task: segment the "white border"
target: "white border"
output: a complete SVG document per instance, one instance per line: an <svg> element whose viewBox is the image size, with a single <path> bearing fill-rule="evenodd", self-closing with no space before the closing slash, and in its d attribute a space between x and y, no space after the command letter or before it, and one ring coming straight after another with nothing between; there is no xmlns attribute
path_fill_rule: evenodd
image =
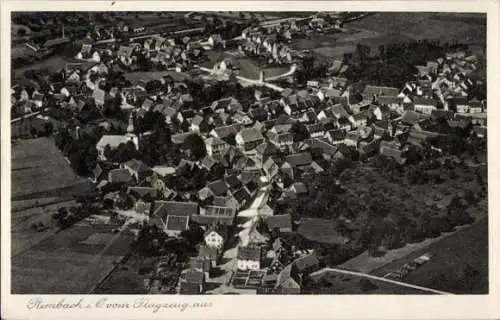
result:
<svg viewBox="0 0 500 320"><path fill-rule="evenodd" d="M480 1L470 1L276 1L179 1L149 2L117 1L111 6L112 1L82 1L78 2L64 1L29 1L3 2L1 10L1 103L1 144L2 236L2 264L1 275L2 290L1 301L2 319L98 319L117 315L122 319L154 319L158 318L189 319L324 319L329 318L358 319L363 318L406 319L492 319L500 317L500 295L498 257L500 246L496 233L500 224L498 213L499 168L494 165L500 161L496 138L500 136L498 124L499 80L499 2L494 0ZM26 308L27 301L34 296L26 295L10 295L10 121L10 17L10 11L107 11L190 11L194 9L201 11L238 11L393 11L437 11L460 12L487 12L488 28L487 50L488 68L489 168L489 210L490 294L482 296L418 296L385 295L371 296L351 295L337 296L239 296L235 295L217 296L152 296L158 302L193 301L211 301L214 307L206 309L191 309L181 312L177 310L156 312L136 309L114 310L91 309L80 312L72 311L31 311ZM93 302L104 296L57 296L46 296L54 302L63 297L74 300L83 297L89 302ZM123 301L131 303L136 296L116 296L107 296L117 302Z"/></svg>

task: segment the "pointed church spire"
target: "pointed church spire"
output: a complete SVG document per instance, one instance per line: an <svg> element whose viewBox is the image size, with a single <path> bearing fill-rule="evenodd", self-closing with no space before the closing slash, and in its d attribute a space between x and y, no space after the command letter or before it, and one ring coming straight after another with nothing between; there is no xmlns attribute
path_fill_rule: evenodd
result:
<svg viewBox="0 0 500 320"><path fill-rule="evenodd" d="M127 129L127 133L134 133L135 129L134 128L134 124L133 113L130 113L128 126Z"/></svg>

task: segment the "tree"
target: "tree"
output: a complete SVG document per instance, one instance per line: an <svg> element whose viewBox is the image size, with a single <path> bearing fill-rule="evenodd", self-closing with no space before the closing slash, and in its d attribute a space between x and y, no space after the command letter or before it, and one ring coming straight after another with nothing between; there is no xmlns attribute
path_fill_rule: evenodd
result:
<svg viewBox="0 0 500 320"><path fill-rule="evenodd" d="M305 125L299 122L296 122L292 124L291 131L293 135L293 138L294 142L299 142L309 138L310 136L308 131Z"/></svg>
<svg viewBox="0 0 500 320"><path fill-rule="evenodd" d="M188 157L195 160L200 160L205 157L207 153L204 141L202 137L196 134L189 134L191 135L187 136L183 144L183 148L185 149L188 154Z"/></svg>

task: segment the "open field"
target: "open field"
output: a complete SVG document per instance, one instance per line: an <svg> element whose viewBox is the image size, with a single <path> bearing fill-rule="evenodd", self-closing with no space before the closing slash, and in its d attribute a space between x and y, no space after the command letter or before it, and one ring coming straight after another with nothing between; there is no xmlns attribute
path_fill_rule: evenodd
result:
<svg viewBox="0 0 500 320"><path fill-rule="evenodd" d="M327 271L320 277L315 280L311 280L312 283L306 286L304 293L313 294L433 294L415 288L411 288L395 284L373 279L367 280L362 277L354 275L348 275L332 271Z"/></svg>
<svg viewBox="0 0 500 320"><path fill-rule="evenodd" d="M339 234L336 230L336 225L335 221L326 219L312 218L301 218L299 226L297 232L310 240L319 242L332 244L333 243L342 244L346 239Z"/></svg>
<svg viewBox="0 0 500 320"><path fill-rule="evenodd" d="M47 69L51 71L49 72L54 72L59 70L65 67L67 60L63 58L60 56L55 56L48 58L36 63L25 66L14 70L16 78L22 75L25 71L30 70L36 70Z"/></svg>
<svg viewBox="0 0 500 320"><path fill-rule="evenodd" d="M85 294L113 267L116 260L127 254L131 238L123 233L119 235L120 239L110 244L109 240L115 237L111 230L113 225L84 225L80 224L50 236L22 253L12 258L12 293L19 293L44 294L42 293L61 294L67 293L76 294ZM98 262L94 259L99 256Z"/></svg>
<svg viewBox="0 0 500 320"><path fill-rule="evenodd" d="M416 40L425 39L433 40L450 41L455 40L470 43L485 43L486 39L486 19L484 15L476 14L466 14L462 15L458 14L434 13L429 12L425 13L408 13L384 12L368 16L362 19L347 24L347 28L353 26L375 31L380 32L389 32L393 35L405 35Z"/></svg>
<svg viewBox="0 0 500 320"><path fill-rule="evenodd" d="M376 275L381 276L398 269L403 265L428 252L432 253L434 256L431 261L425 264L418 269L410 273L408 277L404 279L405 282L440 290L448 291L459 294L484 294L488 293L488 222L486 217L471 227L462 230L431 244L427 247L413 252L405 257L397 260L378 269L371 273ZM464 276L467 266L473 271L469 276Z"/></svg>
<svg viewBox="0 0 500 320"><path fill-rule="evenodd" d="M11 198L12 201L38 198L55 197L64 197L70 195L81 195L91 189L91 183L87 179L77 176L55 144L51 138L38 138L37 139L23 140L16 142L12 145L11 166L12 191Z"/></svg>

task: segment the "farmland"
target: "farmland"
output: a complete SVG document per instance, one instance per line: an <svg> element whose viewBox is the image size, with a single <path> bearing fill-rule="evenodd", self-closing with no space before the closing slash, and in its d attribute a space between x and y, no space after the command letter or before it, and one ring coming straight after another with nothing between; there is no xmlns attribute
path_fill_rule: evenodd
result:
<svg viewBox="0 0 500 320"><path fill-rule="evenodd" d="M81 178L75 174L69 164L55 145L52 139L48 138L36 138L38 139L23 140L13 143L11 159L12 167L11 166L12 192L11 197L12 201L38 198L53 197L65 197L69 195L82 194L86 191L90 190L90 183L87 179Z"/></svg>
<svg viewBox="0 0 500 320"><path fill-rule="evenodd" d="M12 293L62 294L66 293L77 294L87 293L95 284L101 280L114 265L115 261L126 254L129 249L130 238L122 233L117 240L111 232L112 225L89 225L79 224L50 236L22 253L12 258ZM110 244L110 239L116 239ZM96 256L99 258L96 262Z"/></svg>
<svg viewBox="0 0 500 320"><path fill-rule="evenodd" d="M344 53L353 52L358 43L370 46L372 50L377 50L379 46L394 43L399 43L414 40L424 40L457 41L470 44L476 44L484 46L486 32L486 20L484 16L477 14L451 15L444 13L417 13L385 12L373 14L352 22L346 23L344 31L335 33L316 35L312 38L298 38L293 41L293 47L299 50L309 49L316 53L320 59L341 59Z"/></svg>
<svg viewBox="0 0 500 320"><path fill-rule="evenodd" d="M452 235L432 244L425 248L416 251L401 259L399 259L372 272L374 275L382 276L388 273L396 270L404 264L428 252L432 253L434 256L432 260L411 273L404 281L413 284L460 294L468 293L477 294L484 294L488 292L488 223L487 219L483 219L470 228L459 231Z"/></svg>
<svg viewBox="0 0 500 320"><path fill-rule="evenodd" d="M401 35L410 37L416 40L426 39L433 40L450 41L455 40L468 43L485 43L486 29L486 20L485 15L475 14L465 14L463 15L455 13L451 14L441 13L407 13L385 12L372 15L348 24L347 27L353 26L378 32L385 32L390 29L390 35Z"/></svg>

